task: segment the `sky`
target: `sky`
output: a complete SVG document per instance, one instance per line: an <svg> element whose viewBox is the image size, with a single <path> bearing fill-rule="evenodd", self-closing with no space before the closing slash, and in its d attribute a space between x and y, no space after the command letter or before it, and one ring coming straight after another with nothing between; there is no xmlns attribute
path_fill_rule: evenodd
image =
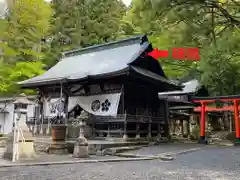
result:
<svg viewBox="0 0 240 180"><path fill-rule="evenodd" d="M128 6L129 6L131 2L131 0L121 0Z"/></svg>

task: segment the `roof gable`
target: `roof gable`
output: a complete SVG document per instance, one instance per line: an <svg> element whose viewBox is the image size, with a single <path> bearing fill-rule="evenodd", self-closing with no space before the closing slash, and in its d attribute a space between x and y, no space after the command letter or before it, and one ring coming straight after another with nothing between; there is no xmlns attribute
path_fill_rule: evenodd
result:
<svg viewBox="0 0 240 180"><path fill-rule="evenodd" d="M152 72L165 78L167 78L161 66L158 61L158 60L155 59L150 56L145 56L144 58L141 56L139 57L128 65L135 67L140 67L140 68L148 70ZM147 50L147 52L149 52L152 50ZM150 46L151 48L151 45Z"/></svg>

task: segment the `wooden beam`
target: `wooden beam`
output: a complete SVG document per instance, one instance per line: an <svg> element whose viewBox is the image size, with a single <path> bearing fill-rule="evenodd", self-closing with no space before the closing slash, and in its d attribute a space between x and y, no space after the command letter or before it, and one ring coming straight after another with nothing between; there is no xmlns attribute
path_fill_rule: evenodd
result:
<svg viewBox="0 0 240 180"><path fill-rule="evenodd" d="M230 98L228 99L222 99L208 100L191 100L195 103L211 103L219 101L224 102L233 102L235 100L240 101L240 98L231 98L233 99Z"/></svg>
<svg viewBox="0 0 240 180"><path fill-rule="evenodd" d="M84 86L81 86L81 87L73 91L72 90L72 94L74 94L82 90L83 88L84 90Z"/></svg>
<svg viewBox="0 0 240 180"><path fill-rule="evenodd" d="M216 102L216 100L193 100L194 103L211 103Z"/></svg>
<svg viewBox="0 0 240 180"><path fill-rule="evenodd" d="M202 97L194 96L190 99L195 100L223 100L230 101L236 99L240 99L240 95L230 95L226 96L218 96L206 97Z"/></svg>

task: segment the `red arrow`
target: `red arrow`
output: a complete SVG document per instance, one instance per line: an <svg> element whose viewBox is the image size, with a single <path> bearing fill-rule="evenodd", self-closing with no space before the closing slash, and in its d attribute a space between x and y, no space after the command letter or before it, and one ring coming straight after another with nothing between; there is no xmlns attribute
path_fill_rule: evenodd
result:
<svg viewBox="0 0 240 180"><path fill-rule="evenodd" d="M158 50L156 47L155 49L147 54L148 55L152 57L156 60L158 60L160 58L167 58L169 55L168 50Z"/></svg>

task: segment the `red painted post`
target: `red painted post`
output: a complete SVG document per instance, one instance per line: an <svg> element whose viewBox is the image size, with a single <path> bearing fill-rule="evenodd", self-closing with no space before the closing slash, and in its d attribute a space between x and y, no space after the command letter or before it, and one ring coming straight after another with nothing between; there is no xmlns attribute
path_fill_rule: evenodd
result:
<svg viewBox="0 0 240 180"><path fill-rule="evenodd" d="M200 136L199 143L203 144L207 144L207 141L205 135L205 119L206 115L205 117L206 113L205 115L206 111L206 102L201 102L201 114L200 129Z"/></svg>
<svg viewBox="0 0 240 180"><path fill-rule="evenodd" d="M234 116L235 122L236 136L236 140L235 144L240 144L240 128L239 117L238 104L238 100L234 100Z"/></svg>

